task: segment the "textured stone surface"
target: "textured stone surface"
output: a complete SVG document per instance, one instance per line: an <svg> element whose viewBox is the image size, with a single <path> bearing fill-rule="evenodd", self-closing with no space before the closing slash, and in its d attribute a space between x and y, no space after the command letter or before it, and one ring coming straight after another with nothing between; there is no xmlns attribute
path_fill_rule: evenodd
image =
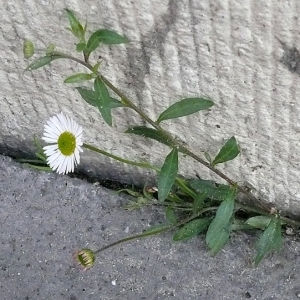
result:
<svg viewBox="0 0 300 300"><path fill-rule="evenodd" d="M208 150L214 155L225 140L234 134L240 143L242 154L236 161L224 166L228 174L235 180L253 185L264 198L293 213L299 213L300 190L299 181L299 128L298 124L300 87L299 82L299 21L300 6L297 0L286 1L268 0L258 4L254 1L233 0L187 1L160 1L156 0L134 1L127 0L119 1L68 0L64 1L16 1L8 0L3 3L0 41L1 119L0 144L1 152L13 155L18 151L25 155L34 152L32 141L33 134L41 135L43 124L48 117L61 111L68 113L84 126L86 141L117 154L138 160L147 159L156 164L162 164L162 155L169 150L154 142L135 137L127 136L122 133L127 126L141 122L137 116L121 109L115 111L113 128L109 128L101 119L96 109L87 105L71 87L66 87L62 82L65 77L82 68L65 60L32 73L22 73L27 64L22 55L22 42L24 38L32 39L40 49L53 42L60 49L70 49L75 41L65 29L67 21L63 11L65 7L72 9L84 20L88 20L90 31L104 26L130 37L131 44L112 47L103 47L93 58L101 55L103 62L102 68L104 73L154 119L162 110L181 98L199 95L210 97L217 104L209 111L173 122L167 121L163 125L188 143L196 151ZM153 178L153 174L127 167L93 155L87 152L83 155L81 168L87 172L119 180L141 184L148 178ZM210 173L191 161L182 161L181 174L194 177L196 172L204 177Z"/></svg>
<svg viewBox="0 0 300 300"><path fill-rule="evenodd" d="M135 241L117 246L99 254L94 267L86 272L80 271L72 260L72 254L82 248L96 249L130 234L137 233L151 225L164 221L162 213L159 209L150 207L132 212L125 211L122 207L128 199L104 188L74 178L27 169L5 157L0 156L0 238L1 242L0 263L0 289L1 299L21 300L28 299L58 299L77 300L82 299L109 300L134 299L161 300L166 299L183 300L197 299L206 300L219 299L238 300L250 299L265 300L294 300L300 298L300 260L299 256L300 242L299 237L286 237L282 250L269 256L255 269L250 267L250 260L253 255L253 248L256 238L246 234L234 234L226 247L214 259L209 256L202 236L185 243L171 243L171 233Z"/></svg>

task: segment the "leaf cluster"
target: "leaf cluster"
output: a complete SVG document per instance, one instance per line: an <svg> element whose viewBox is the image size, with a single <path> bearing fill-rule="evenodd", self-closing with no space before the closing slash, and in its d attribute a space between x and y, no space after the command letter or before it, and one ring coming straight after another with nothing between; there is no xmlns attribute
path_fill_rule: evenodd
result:
<svg viewBox="0 0 300 300"><path fill-rule="evenodd" d="M80 72L67 77L64 82L68 84L81 83L90 80L93 84L91 88L79 86L75 88L81 96L88 104L97 108L106 124L112 127L112 110L116 108L131 108L152 126L131 126L124 132L152 139L165 145L170 149L160 168L151 167L158 171L157 182L157 203L166 207L166 214L167 224L152 228L145 232L145 236L172 229L176 230L172 240L177 241L186 240L205 232L205 240L211 255L215 255L225 246L234 230L253 229L263 230L263 233L257 243L257 253L253 263L257 265L266 254L279 248L282 242L281 237L282 222L278 212L274 215L258 215L252 216L245 220L238 220L236 213L239 209L236 200L239 187L230 180L227 180L231 185L219 184L210 180L199 179L185 180L179 176L179 161L183 154L191 156L189 150L180 143L161 127L161 123L170 120L188 116L204 110L211 110L214 104L212 100L200 97L192 97L183 98L162 111L154 122L149 118L116 88L100 74L99 69L101 65L100 61L90 65L89 59L91 54L102 45L114 45L130 42L127 38L113 31L105 29L97 29L86 39L87 23L83 26L71 10L65 9L70 26L68 30L77 38L76 51L82 54L83 60L55 51L55 47L51 45L47 48L45 56L40 57L29 64L26 70L35 70L61 58L67 58L80 63L88 69L90 73ZM228 138L215 156L205 152L204 157L209 163L195 155L193 157L211 170L216 172L216 166L234 159L239 155L240 151L237 139L233 136ZM134 209L153 202L154 196L145 191L141 193L126 188L126 192L137 198L136 202L131 202L127 209ZM24 57L29 58L34 54L34 44L26 40L23 47ZM96 152L115 158L117 157L99 149ZM117 159L135 165L143 165L123 159ZM117 95L119 100L111 96L111 90ZM89 150L98 149L89 145ZM44 158L40 152L40 158ZM228 179L224 174L223 178Z"/></svg>

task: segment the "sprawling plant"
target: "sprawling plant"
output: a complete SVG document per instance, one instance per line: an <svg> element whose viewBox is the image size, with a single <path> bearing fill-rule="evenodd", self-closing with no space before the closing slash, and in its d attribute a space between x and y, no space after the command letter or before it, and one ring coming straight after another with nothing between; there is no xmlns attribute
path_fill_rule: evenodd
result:
<svg viewBox="0 0 300 300"><path fill-rule="evenodd" d="M37 155L39 160L34 163L44 162L53 170L63 174L74 171L74 166L80 162L79 155L83 148L91 150L124 163L157 171L157 187L145 187L141 192L127 188L123 190L136 198L128 204L127 209L138 208L142 205L152 203L160 205L165 208L166 223L157 225L135 236L130 236L97 250L83 249L76 253L76 257L80 265L86 268L93 266L97 253L117 244L137 238L148 236L172 230L174 232L173 241L179 241L188 239L205 232L205 240L211 255L217 254L228 241L232 232L238 230L247 230L260 229L262 233L256 245L257 252L253 262L256 266L268 252L279 248L282 242L282 226L299 227L299 222L280 215L278 210L252 195L248 189L236 183L221 171L217 169L217 165L232 160L240 153L240 149L234 136L228 138L215 157L211 157L208 153L204 153L204 157L199 156L163 128L162 124L167 120L171 120L196 113L203 110L211 109L214 104L212 100L200 97L186 98L175 103L160 113L156 120L152 119L105 77L101 74L100 61L94 63L90 62L90 55L100 47L130 42L127 38L113 31L105 29L98 29L87 38L87 25L83 26L73 12L67 9L66 13L70 26L69 30L77 40L76 51L82 58L59 51L52 44L45 50L45 54L28 65L25 71L31 71L45 66L55 60L68 59L76 62L87 71L74 74L65 79L64 83L81 83L85 81L93 82L91 88L79 86L76 89L84 101L98 109L103 119L108 125L112 127L112 110L119 108L127 108L136 113L149 125L129 127L124 133L137 135L155 140L169 147L170 151L165 158L162 166L155 166L147 162L132 161L110 153L93 145L89 145L82 142L83 129L73 120L62 112L50 118L45 127L43 139L48 145L43 147L36 141L39 148ZM223 179L227 184L221 184L213 181L200 178L187 180L178 175L178 160L188 156L206 167ZM24 54L27 59L34 55L34 44L30 41L24 41ZM238 199L240 193L245 194L249 200L249 205L242 204Z"/></svg>

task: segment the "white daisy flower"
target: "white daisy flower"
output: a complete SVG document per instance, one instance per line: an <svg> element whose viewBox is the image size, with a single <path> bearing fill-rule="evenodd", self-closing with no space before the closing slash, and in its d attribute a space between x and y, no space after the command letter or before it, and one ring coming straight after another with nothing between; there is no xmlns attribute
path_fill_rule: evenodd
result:
<svg viewBox="0 0 300 300"><path fill-rule="evenodd" d="M82 127L78 125L75 121L66 115L61 112L55 116L51 117L48 121L46 125L44 125L44 133L42 139L46 142L52 144L47 146L43 147L45 155L47 156L47 162L52 169L61 174L66 174L74 171L74 166L80 163L80 159L79 152L83 151L81 147L83 145L82 138Z"/></svg>

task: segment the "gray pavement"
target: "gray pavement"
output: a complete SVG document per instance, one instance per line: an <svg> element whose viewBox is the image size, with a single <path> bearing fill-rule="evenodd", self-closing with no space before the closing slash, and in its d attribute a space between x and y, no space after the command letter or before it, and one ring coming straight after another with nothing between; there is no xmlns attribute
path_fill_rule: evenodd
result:
<svg viewBox="0 0 300 300"><path fill-rule="evenodd" d="M251 268L250 262L256 237L243 233L237 233L232 237L230 242L217 257L211 258L208 253L203 238L195 238L189 242L175 243L171 241L171 232L160 236L138 240L117 246L99 254L94 267L85 272L78 269L72 259L72 254L77 250L87 247L96 249L130 234L137 233L151 225L163 221L164 217L159 208L149 207L130 212L124 210L123 206L128 200L127 196L119 195L112 191L76 178L38 171L26 168L7 157L0 156L0 220L1 224L0 279L0 299L20 299L24 300L47 299L66 299L70 300L93 299L144 299L148 300L173 299L185 300L192 299L212 300L217 299L265 299L291 300L300 298L300 241L298 237L286 237L282 250L269 256L261 264L258 268Z"/></svg>

